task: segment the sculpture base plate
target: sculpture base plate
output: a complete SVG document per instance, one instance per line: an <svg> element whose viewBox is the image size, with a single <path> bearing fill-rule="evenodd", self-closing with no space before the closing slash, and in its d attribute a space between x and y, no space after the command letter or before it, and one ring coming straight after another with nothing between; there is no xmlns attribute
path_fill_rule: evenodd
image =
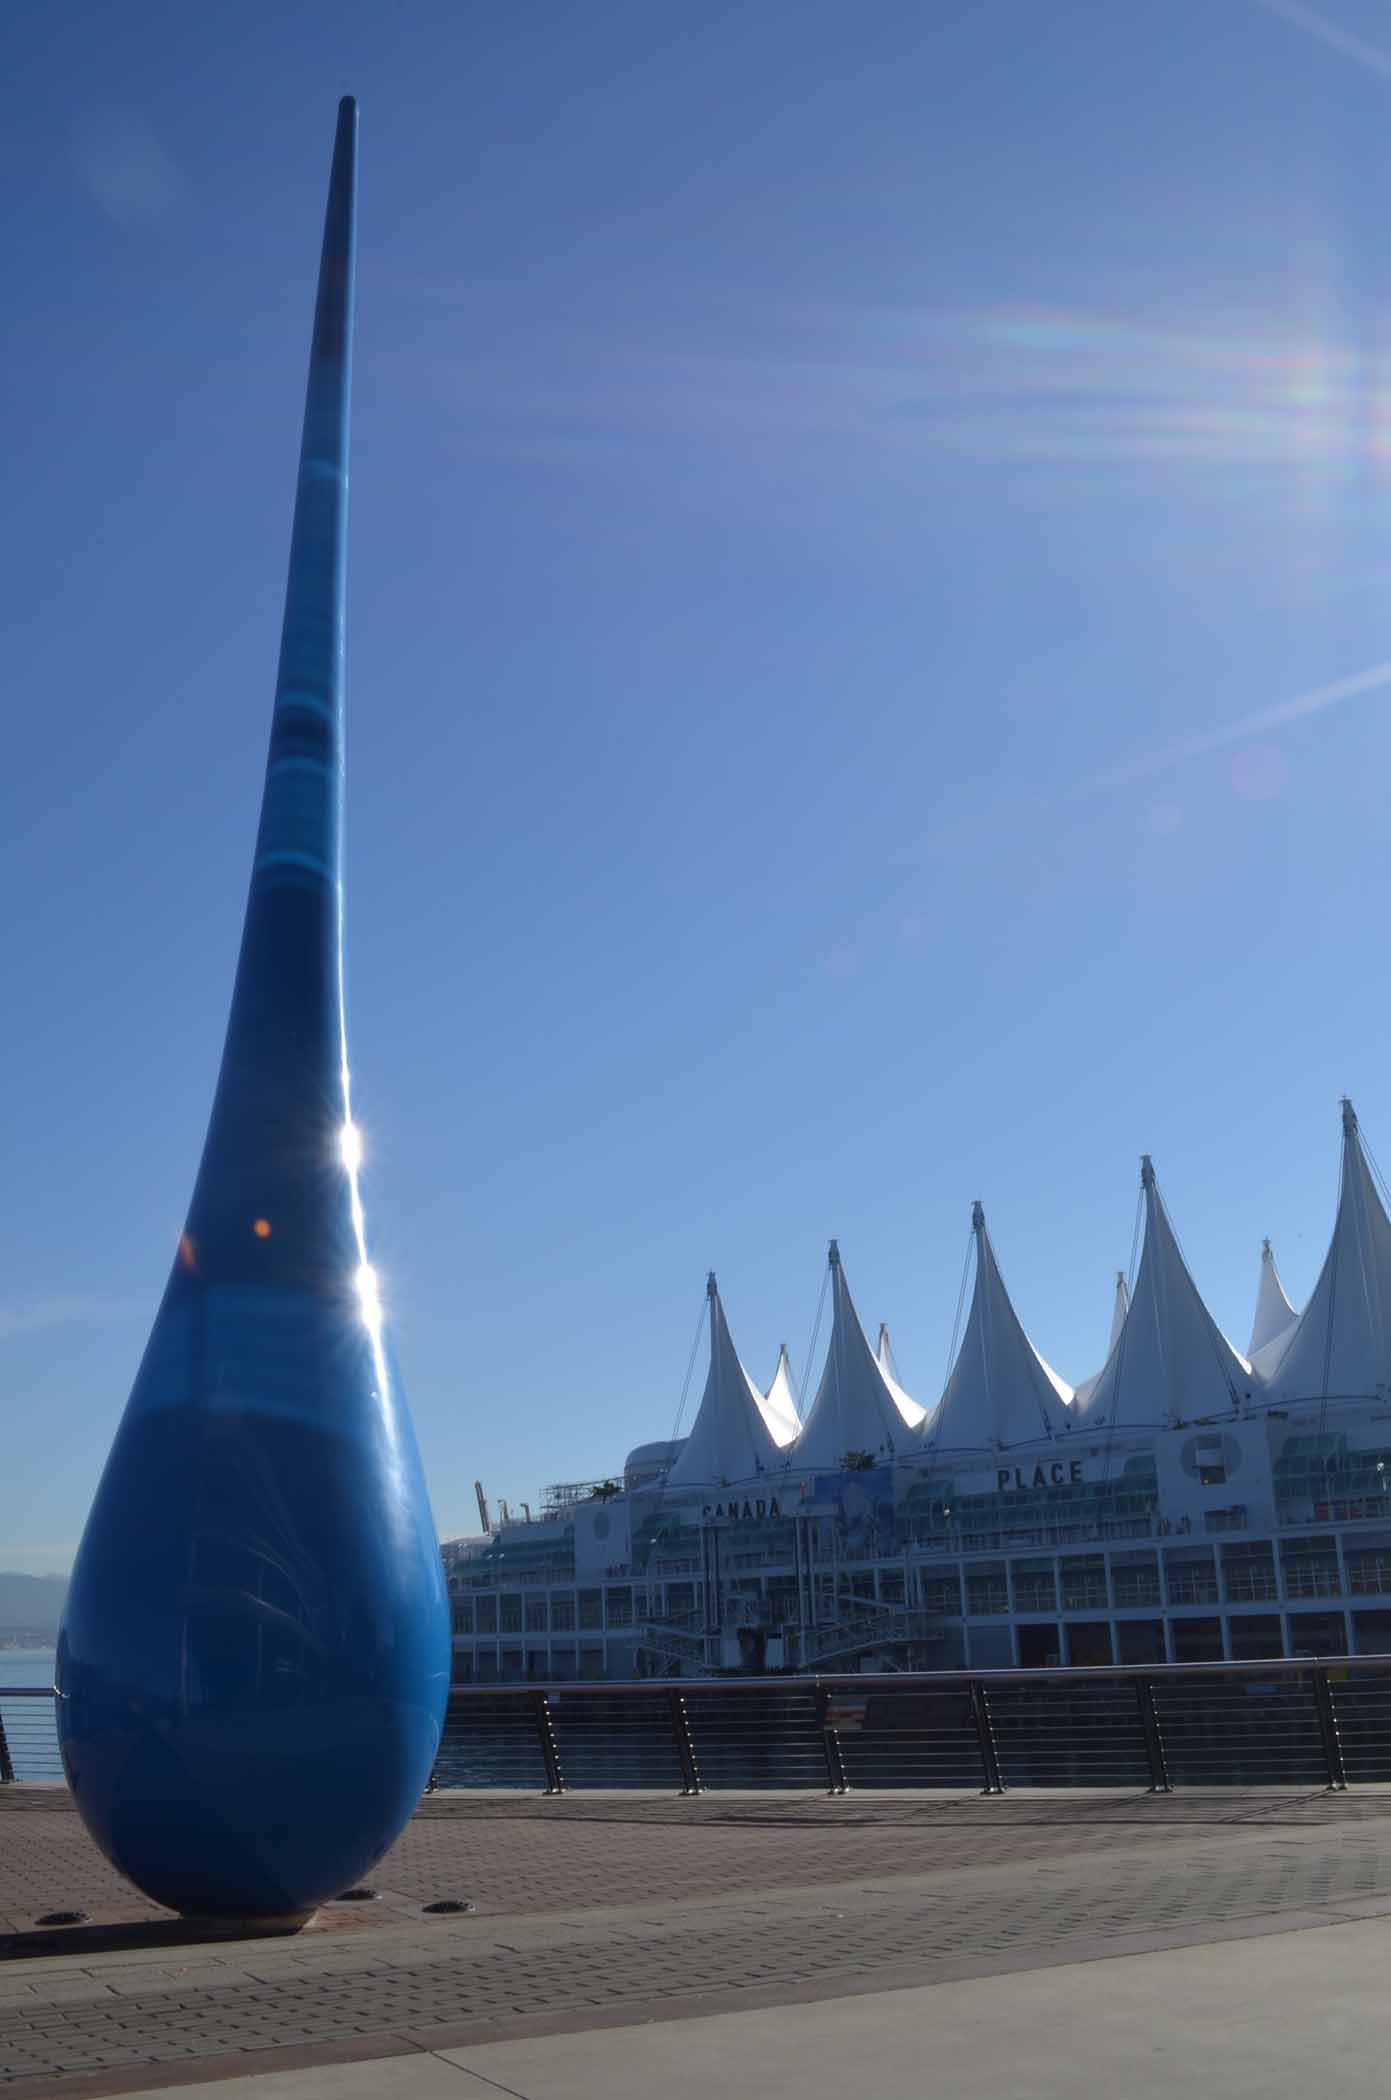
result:
<svg viewBox="0 0 1391 2100"><path fill-rule="evenodd" d="M197 1934L222 1937L283 1936L297 1934L318 1915L318 1906L312 1906L306 1910L278 1915L226 1916L197 1913L180 1913L182 1923Z"/></svg>

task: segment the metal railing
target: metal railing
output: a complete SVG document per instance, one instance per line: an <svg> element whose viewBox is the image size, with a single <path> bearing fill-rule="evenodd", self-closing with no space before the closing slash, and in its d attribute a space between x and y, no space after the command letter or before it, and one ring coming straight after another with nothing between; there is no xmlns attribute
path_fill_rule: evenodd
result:
<svg viewBox="0 0 1391 2100"><path fill-rule="evenodd" d="M1178 1785L1286 1785L1331 1787L1391 1781L1391 1656L1096 1668L661 1680L454 1687L434 1780L440 1787L511 1786L557 1792L573 1788L636 1787L695 1793L709 1789L977 1788L990 1794L1011 1787L1132 1786L1165 1792Z"/></svg>
<svg viewBox="0 0 1391 2100"><path fill-rule="evenodd" d="M0 1785L21 1781L61 1780L63 1774L57 1743L52 1688L14 1687L0 1686Z"/></svg>
<svg viewBox="0 0 1391 2100"><path fill-rule="evenodd" d="M666 1680L452 1688L433 1786L530 1788L554 1794L573 1788L646 1788L693 1794L712 1789L974 1788L989 1794L1020 1787L1322 1786L1391 1782L1391 1655L1132 1667ZM61 1778L49 1691L4 1689L0 1694L0 1783Z"/></svg>

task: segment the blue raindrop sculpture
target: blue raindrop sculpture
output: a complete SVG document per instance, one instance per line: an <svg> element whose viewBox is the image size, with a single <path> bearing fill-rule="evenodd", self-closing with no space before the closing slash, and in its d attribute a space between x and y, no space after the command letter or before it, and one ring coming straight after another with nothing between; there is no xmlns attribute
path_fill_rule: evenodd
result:
<svg viewBox="0 0 1391 2100"><path fill-rule="evenodd" d="M59 1734L68 1781L88 1829L116 1868L157 1901L185 1914L294 1921L359 1879L384 1853L410 1817L436 1757L449 1678L449 1624L441 1564L410 1422L385 1338L358 1193L358 1145L350 1109L342 973L341 831L347 462L354 280L356 105L340 105L317 297L278 678L260 826L223 1059L200 1171L169 1283L79 1546L61 1635L57 1671Z"/></svg>

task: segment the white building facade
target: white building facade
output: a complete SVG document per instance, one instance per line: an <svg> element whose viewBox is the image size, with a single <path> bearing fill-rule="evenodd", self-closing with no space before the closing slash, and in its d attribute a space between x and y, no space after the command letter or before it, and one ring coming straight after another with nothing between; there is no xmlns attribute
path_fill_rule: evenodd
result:
<svg viewBox="0 0 1391 2100"><path fill-rule="evenodd" d="M1350 1102L1344 1104L1340 1198L1328 1253L1307 1307L1296 1313L1264 1244L1252 1334L1244 1355L1217 1328L1185 1263L1148 1156L1141 1165L1145 1236L1133 1288L1117 1277L1109 1350L1101 1369L1074 1389L1041 1357L1014 1311L979 1204L973 1207L976 1281L959 1348L942 1397L927 1411L901 1388L885 1330L872 1347L857 1315L836 1243L829 1250L830 1336L815 1394L801 1421L785 1350L765 1392L739 1362L713 1275L708 1282L710 1345L707 1379L689 1437L631 1453L622 1480L551 1491L541 1519L446 1545L458 1681L481 1683L854 1669L981 1669L1391 1652L1391 1225Z"/></svg>

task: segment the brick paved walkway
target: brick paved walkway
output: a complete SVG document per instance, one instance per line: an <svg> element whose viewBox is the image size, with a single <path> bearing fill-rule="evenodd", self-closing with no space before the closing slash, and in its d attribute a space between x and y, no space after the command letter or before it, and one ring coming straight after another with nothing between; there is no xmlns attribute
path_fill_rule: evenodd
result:
<svg viewBox="0 0 1391 2100"><path fill-rule="evenodd" d="M1115 1794L744 1796L571 1795L555 1801L496 1793L430 1796L376 1874L377 1903L330 1906L316 1926L292 1939L191 1942L187 1929L131 1891L97 1855L59 1789L0 1789L0 2012L0 2084L12 2100L43 2092L109 2093L326 2057L379 2056L535 2032L838 1994L1391 1913L1391 1792ZM82 1907L94 1925L34 1937L43 1912ZM465 1917L429 1917L423 1906L451 1896L477 1905Z"/></svg>

